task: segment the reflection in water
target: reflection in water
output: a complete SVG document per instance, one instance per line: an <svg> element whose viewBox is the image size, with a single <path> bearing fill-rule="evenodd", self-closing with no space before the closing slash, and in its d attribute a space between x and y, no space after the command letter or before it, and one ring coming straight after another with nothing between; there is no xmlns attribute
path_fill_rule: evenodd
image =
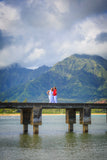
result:
<svg viewBox="0 0 107 160"><path fill-rule="evenodd" d="M29 125L29 134L21 134L23 131L23 126L19 124L19 119L8 119L0 119L0 160L35 160L33 159L42 160L71 160L69 159L76 160L106 160L107 158L107 125L105 122L105 117L92 117L93 122L91 126L90 124L89 133L82 134L82 127L80 127L79 121L79 117L77 117L77 122L74 127L74 131L75 132L71 133L66 132L68 131L67 124L65 124L65 117L63 116L44 116L43 119L43 123L41 127L40 125L39 135L33 135L33 131L32 126L30 127Z"/></svg>
<svg viewBox="0 0 107 160"><path fill-rule="evenodd" d="M74 147L75 147L77 143L77 141L76 134L74 133L66 133L65 137L66 141L66 147L68 148L71 147L69 148Z"/></svg>
<svg viewBox="0 0 107 160"><path fill-rule="evenodd" d="M21 134L20 137L20 142L19 143L21 148L36 148L40 149L41 147L41 139L39 135L33 135L25 134Z"/></svg>
<svg viewBox="0 0 107 160"><path fill-rule="evenodd" d="M72 159L74 157L78 159L87 159L91 160L92 159L99 160L103 160L107 159L107 135L105 134L94 135L86 133L87 134L77 134L73 133L71 134L67 134L65 138L66 138L66 148L68 151L68 153L72 155Z"/></svg>

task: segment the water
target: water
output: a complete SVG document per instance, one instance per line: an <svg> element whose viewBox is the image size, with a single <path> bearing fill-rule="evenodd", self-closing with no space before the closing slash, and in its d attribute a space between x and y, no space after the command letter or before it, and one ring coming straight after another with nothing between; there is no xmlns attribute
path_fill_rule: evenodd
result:
<svg viewBox="0 0 107 160"><path fill-rule="evenodd" d="M107 129L106 116L102 115L103 116L95 115L97 116L92 116L92 123L89 127L89 132L84 134L83 135L82 129L82 125L79 124L79 116L77 116L77 122L74 126L74 132L72 133L68 133L68 127L66 123L65 122L65 116L61 115L59 116L43 116L42 121L43 122L42 126L39 126L39 135L33 135L33 128L30 124L29 126L29 130L27 135L23 135L23 125L20 124L20 117L0 117L0 160L94 160L106 160L107 158Z"/></svg>

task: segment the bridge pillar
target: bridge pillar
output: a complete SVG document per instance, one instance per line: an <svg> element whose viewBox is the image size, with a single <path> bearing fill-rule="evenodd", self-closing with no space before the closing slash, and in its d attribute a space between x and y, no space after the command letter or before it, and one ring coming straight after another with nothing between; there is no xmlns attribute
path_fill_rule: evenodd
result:
<svg viewBox="0 0 107 160"><path fill-rule="evenodd" d="M38 134L39 132L39 125L33 125L33 134Z"/></svg>
<svg viewBox="0 0 107 160"><path fill-rule="evenodd" d="M31 113L32 109L21 109L20 123L23 124L23 131L24 135L26 133L28 133L28 124L30 124L31 118Z"/></svg>
<svg viewBox="0 0 107 160"><path fill-rule="evenodd" d="M83 109L81 109L80 112L80 124L83 124Z"/></svg>
<svg viewBox="0 0 107 160"><path fill-rule="evenodd" d="M42 125L42 107L36 107L34 106L32 110L32 114L31 118L32 116L31 121L31 125L33 125L33 134L38 134L39 132L39 125Z"/></svg>
<svg viewBox="0 0 107 160"><path fill-rule="evenodd" d="M68 123L68 130L69 132L73 132L73 123Z"/></svg>
<svg viewBox="0 0 107 160"><path fill-rule="evenodd" d="M20 123L23 124L23 133L28 133L28 124L34 125L33 126L33 134L38 134L39 132L39 125L43 124L42 123L42 107L35 107L34 105L33 109L21 109L21 114Z"/></svg>
<svg viewBox="0 0 107 160"><path fill-rule="evenodd" d="M80 110L80 124L83 124L83 133L89 132L88 131L88 125L91 124L91 110L89 106L85 105L85 107L82 107L84 108Z"/></svg>
<svg viewBox="0 0 107 160"><path fill-rule="evenodd" d="M83 133L89 132L88 131L88 124L83 124Z"/></svg>
<svg viewBox="0 0 107 160"><path fill-rule="evenodd" d="M66 109L66 122L68 125L68 131L71 132L73 131L73 124L76 123L76 110L74 109Z"/></svg>
<svg viewBox="0 0 107 160"><path fill-rule="evenodd" d="M24 134L28 133L28 124L23 124L23 132Z"/></svg>

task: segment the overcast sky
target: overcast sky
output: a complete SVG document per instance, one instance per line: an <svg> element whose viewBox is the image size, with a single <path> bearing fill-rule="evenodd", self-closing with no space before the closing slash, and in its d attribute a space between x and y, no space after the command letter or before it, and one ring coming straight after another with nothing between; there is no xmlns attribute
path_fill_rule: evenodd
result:
<svg viewBox="0 0 107 160"><path fill-rule="evenodd" d="M0 67L8 66L13 63L18 63L25 67L30 68L34 68L38 67L42 65L46 65L51 66L69 56L75 53L81 54L83 53L91 55L99 55L107 59L107 0L0 0Z"/></svg>

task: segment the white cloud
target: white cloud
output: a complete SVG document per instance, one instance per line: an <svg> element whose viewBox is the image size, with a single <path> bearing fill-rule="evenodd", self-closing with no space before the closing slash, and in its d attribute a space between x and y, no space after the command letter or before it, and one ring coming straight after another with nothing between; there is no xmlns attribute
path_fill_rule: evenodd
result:
<svg viewBox="0 0 107 160"><path fill-rule="evenodd" d="M31 61L32 62L41 58L41 55L42 57L45 53L45 50L43 49L35 48L32 53L31 52L27 58L26 60L25 58L25 63Z"/></svg>
<svg viewBox="0 0 107 160"><path fill-rule="evenodd" d="M107 29L103 28L105 29L99 27L95 22L98 20L94 21L96 17L89 19L88 19L77 24L70 30L69 35L67 33L67 38L65 35L65 40L60 44L59 44L55 46L58 47L58 52L61 53L61 60L66 57L69 56L74 53L80 53L80 54L84 53L93 55L94 54L100 55L106 58L107 58L107 42L99 44L95 41L97 35L98 35L104 31L106 31L107 33ZM80 36L81 34L81 38L77 38ZM99 17L96 18L99 19ZM104 21L106 20L104 19L103 19ZM103 24L103 21L102 22Z"/></svg>
<svg viewBox="0 0 107 160"><path fill-rule="evenodd" d="M87 42L91 40L94 40L96 36L96 35L100 33L100 30L97 26L93 21L89 19L90 20L87 20L79 25L80 31L85 38L85 39Z"/></svg>
<svg viewBox="0 0 107 160"><path fill-rule="evenodd" d="M5 67L3 66L9 65L13 63L14 63L18 62L16 63L20 62L21 58L22 60L23 53L22 55L23 47L21 46L17 48L17 47L13 45L8 47L7 47L3 49L0 53L0 60L1 64L0 62L1 66L0 67Z"/></svg>
<svg viewBox="0 0 107 160"><path fill-rule="evenodd" d="M64 13L69 12L69 4L67 0L65 4L64 0L56 0L58 1L54 1L54 3L56 7L60 13Z"/></svg>
<svg viewBox="0 0 107 160"><path fill-rule="evenodd" d="M5 4L6 3L0 2L0 29L8 31L6 30L10 31L9 30L12 25L14 25L15 21L19 20L20 18L20 16L17 10L17 9Z"/></svg>
<svg viewBox="0 0 107 160"><path fill-rule="evenodd" d="M0 2L0 32L2 36L1 39L6 41L6 37L12 37L12 42L8 45L1 46L0 55L0 66L5 66L9 64L17 62L23 65L23 66L33 68L42 65L52 65L66 57L72 54L76 53L97 54L107 58L107 46L106 42L102 43L97 43L96 40L97 35L101 35L101 33L107 33L107 13L105 12L106 0L89 0L84 1L72 0L40 0L25 0L21 1L17 0L13 1L13 0L6 1L4 2Z"/></svg>

